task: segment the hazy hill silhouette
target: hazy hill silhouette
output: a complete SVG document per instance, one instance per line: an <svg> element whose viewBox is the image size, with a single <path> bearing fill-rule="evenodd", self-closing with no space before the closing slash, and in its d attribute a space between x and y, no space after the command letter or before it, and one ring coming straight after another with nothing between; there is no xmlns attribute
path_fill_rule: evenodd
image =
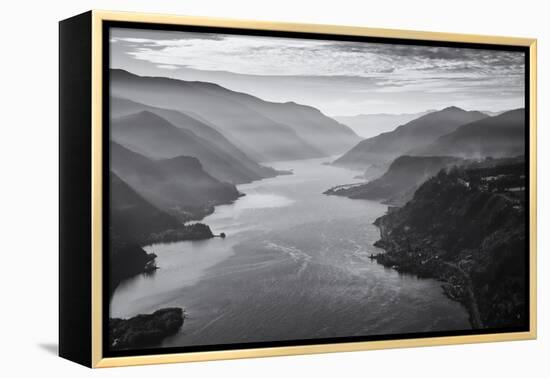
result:
<svg viewBox="0 0 550 378"><path fill-rule="evenodd" d="M166 121L184 132L177 132L172 129L171 135L178 134L175 140L165 139L166 133L157 133L154 128L156 124L154 119L149 125L141 125L141 135L134 135L131 126L126 130L118 130L120 139L124 145L127 140L138 139L135 143L144 147L136 147L145 152L148 156L158 158L167 158L177 156L182 154L197 157L205 167L206 171L219 179L237 184L275 176L278 172L271 168L263 166L255 162L233 144L220 132L210 125L182 112L150 106L129 100L116 97L111 99L110 105L111 117L116 125L116 120L123 116L128 116L145 111L155 114L164 120L157 120L160 127L166 128ZM155 146L155 150L146 146L150 143ZM181 140L181 146L177 146L177 140Z"/></svg>
<svg viewBox="0 0 550 378"><path fill-rule="evenodd" d="M219 181L204 171L201 164L196 158L183 156L155 161L128 149L115 142L110 143L111 170L115 173L145 198L159 208L179 217L184 220L193 219L199 219L213 211L213 206L217 204L230 203L240 195L234 185Z"/></svg>
<svg viewBox="0 0 550 378"><path fill-rule="evenodd" d="M442 136L430 145L411 151L411 153L419 155L439 155L443 153L450 155L469 158L492 157L498 158L516 156L525 154L525 111L523 108L505 112L499 115L482 119L459 127L453 132L446 135Z"/></svg>
<svg viewBox="0 0 550 378"><path fill-rule="evenodd" d="M271 103L250 95L233 91L212 83L186 81L157 77L141 77L122 70L110 70L112 96L125 98L152 106L197 114L220 131L235 145L255 161L268 161L301 159L328 156L345 151L361 139L350 129L327 117L314 108L293 103Z"/></svg>
<svg viewBox="0 0 550 378"><path fill-rule="evenodd" d="M362 141L334 162L333 164L361 170L365 169L372 164L388 164L396 158L414 149L430 144L438 138L455 130L460 126L487 117L484 113L473 111L466 111L456 107L450 107L430 113L400 126L394 130ZM448 152L442 155L449 155Z"/></svg>

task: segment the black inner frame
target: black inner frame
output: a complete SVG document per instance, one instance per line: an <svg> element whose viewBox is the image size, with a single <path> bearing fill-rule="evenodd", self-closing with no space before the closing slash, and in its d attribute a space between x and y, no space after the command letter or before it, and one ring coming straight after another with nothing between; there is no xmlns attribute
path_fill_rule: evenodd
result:
<svg viewBox="0 0 550 378"><path fill-rule="evenodd" d="M228 350L311 345L340 343L440 337L495 334L517 332L526 332L530 330L530 223L530 111L530 55L528 46L511 46L507 45L417 40L395 38L341 35L315 33L257 30L221 27L178 25L116 21L102 21L102 65L103 81L102 85L103 165L103 218L102 222L103 234L103 290L102 297L103 307L102 320L103 328L102 343L103 357L115 357ZM110 69L110 31L111 27L152 30L179 31L292 38L396 44L464 48L520 52L524 53L525 61L525 135L526 191L527 195L525 212L526 236L525 240L526 246L525 265L526 269L525 298L527 318L524 327L475 329L469 330L422 332L394 334L290 340L196 346L146 348L117 351L110 350L108 342L109 307L110 301L106 276L109 271L109 246L110 242L109 221L110 197L109 177L110 165L109 147L110 133Z"/></svg>

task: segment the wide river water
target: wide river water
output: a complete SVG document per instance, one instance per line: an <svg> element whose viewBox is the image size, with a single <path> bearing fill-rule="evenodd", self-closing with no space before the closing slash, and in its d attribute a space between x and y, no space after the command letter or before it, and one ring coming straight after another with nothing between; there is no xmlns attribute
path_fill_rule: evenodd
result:
<svg viewBox="0 0 550 378"><path fill-rule="evenodd" d="M162 346L186 346L385 334L469 329L468 316L463 307L444 296L440 283L430 279L420 279L385 268L368 258L369 254L382 252L372 244L379 238L379 230L371 223L386 211L386 206L377 202L322 195L323 191L336 185L356 182L353 171L321 164L326 158L272 163L276 169L292 169L294 173L238 186L239 190L247 195L230 205L217 206L215 213L203 219L215 233L226 232L225 238L151 245L144 249L156 253L159 269L153 275L140 275L122 283L115 292L110 305L110 316L125 318L167 307L177 306L185 309L187 317L179 333L164 340Z"/></svg>

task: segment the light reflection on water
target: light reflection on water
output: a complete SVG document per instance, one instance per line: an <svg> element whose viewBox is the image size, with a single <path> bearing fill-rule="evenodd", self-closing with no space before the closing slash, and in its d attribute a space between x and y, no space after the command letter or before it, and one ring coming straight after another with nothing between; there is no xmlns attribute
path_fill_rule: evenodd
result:
<svg viewBox="0 0 550 378"><path fill-rule="evenodd" d="M214 233L225 232L228 238L154 245L145 248L158 255L157 262L160 268L152 277L140 276L128 281L117 289L111 303L111 316L127 317L169 306L184 307L189 315L179 334L164 341L164 346L202 345L211 344L412 332L469 328L466 312L461 306L445 297L438 282L399 274L368 259L369 254L380 252L373 244L380 235L373 222L387 207L375 202L322 195L323 191L333 186L357 181L354 172L321 164L322 159L274 163L275 169L293 169L295 173L238 186L245 195L232 204L217 207L216 212L204 219Z"/></svg>

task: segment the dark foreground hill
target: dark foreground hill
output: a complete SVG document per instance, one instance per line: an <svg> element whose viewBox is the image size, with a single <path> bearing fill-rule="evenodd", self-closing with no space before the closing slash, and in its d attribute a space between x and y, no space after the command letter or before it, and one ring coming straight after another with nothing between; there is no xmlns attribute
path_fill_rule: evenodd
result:
<svg viewBox="0 0 550 378"><path fill-rule="evenodd" d="M189 225L185 225L173 216L159 209L150 203L113 172L110 172L110 191L109 232L110 236L109 257L109 291L111 295L119 283L123 280L138 274L154 271L155 267L154 263L155 255L143 251L142 246L155 242L204 239L214 237L208 226L198 223Z"/></svg>
<svg viewBox="0 0 550 378"><path fill-rule="evenodd" d="M393 208L385 215L375 221L380 230L381 239L375 244L387 251L374 257L379 263L400 271L438 279L444 282L443 288L448 296L464 304L469 312L473 328L524 328L528 322L527 311L526 282L527 272L526 224L524 163L505 162L502 166L493 161L488 164L445 171L430 179L417 190L412 200L400 208Z"/></svg>

